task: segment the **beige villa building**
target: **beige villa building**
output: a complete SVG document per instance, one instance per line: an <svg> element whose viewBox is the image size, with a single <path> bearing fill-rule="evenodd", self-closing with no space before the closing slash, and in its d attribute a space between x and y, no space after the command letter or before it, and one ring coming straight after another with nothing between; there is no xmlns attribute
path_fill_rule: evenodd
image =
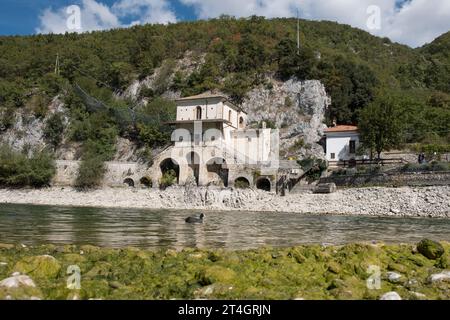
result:
<svg viewBox="0 0 450 320"><path fill-rule="evenodd" d="M194 184L201 186L210 186L233 187L237 184L250 186L268 191L277 191L277 184L281 178L286 179L292 176L296 177L301 174L300 169L294 162L279 162L279 131L268 128L263 124L261 128L253 129L247 127L247 113L223 96L211 94L203 94L177 100L177 116L175 121L167 124L175 126L172 135L173 145L164 151L156 158L152 167L148 172L154 187L158 187L160 179L169 170L174 170L177 175L177 181L178 185Z"/></svg>

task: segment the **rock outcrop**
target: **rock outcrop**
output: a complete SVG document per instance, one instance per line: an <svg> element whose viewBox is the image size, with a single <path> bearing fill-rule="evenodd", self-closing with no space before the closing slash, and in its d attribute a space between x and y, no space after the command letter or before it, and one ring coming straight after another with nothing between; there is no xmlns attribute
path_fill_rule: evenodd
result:
<svg viewBox="0 0 450 320"><path fill-rule="evenodd" d="M298 156L302 158L306 156L312 156L320 158L324 158L324 152L323 147L318 144L323 135L326 125L324 125L325 113L331 102L322 83L316 80L306 81L299 81L294 78L286 82L281 82L272 80L272 88L268 88L261 86L250 91L241 107L249 113L249 122L273 121L280 130L281 138L280 150L287 156Z"/></svg>

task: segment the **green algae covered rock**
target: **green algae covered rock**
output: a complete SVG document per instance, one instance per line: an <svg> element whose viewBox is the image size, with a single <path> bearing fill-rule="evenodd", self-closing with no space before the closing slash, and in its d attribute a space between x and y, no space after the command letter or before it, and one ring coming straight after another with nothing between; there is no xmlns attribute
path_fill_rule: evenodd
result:
<svg viewBox="0 0 450 320"><path fill-rule="evenodd" d="M419 253L431 260L436 260L441 257L444 253L445 251L442 245L439 243L435 241L427 239L423 239L417 246L417 249Z"/></svg>
<svg viewBox="0 0 450 320"><path fill-rule="evenodd" d="M35 299L152 299L254 299L258 300L275 299L378 299L386 292L396 292L404 299L450 299L450 282L447 281L449 243L443 242L444 254L436 260L430 260L416 250L416 245L353 244L338 246L302 246L287 248L264 248L248 250L203 249L169 250L146 250L130 248L112 249L87 246L70 246L69 250L60 250L49 247L14 247L0 249L0 259L7 264L0 268L0 280L9 278L15 270L33 279L36 287L0 288L0 299ZM67 266L79 265L81 273L81 287L77 290L67 289ZM374 266L381 272L381 289L368 289L368 281ZM391 277L394 273L402 276L399 281ZM54 257L44 256L50 252Z"/></svg>
<svg viewBox="0 0 450 320"><path fill-rule="evenodd" d="M47 255L42 255L40 256L36 256L26 257L15 264L14 270L21 273L33 276L33 277L50 279L56 277L59 273L61 269L61 265L54 257Z"/></svg>
<svg viewBox="0 0 450 320"><path fill-rule="evenodd" d="M212 266L206 268L200 272L198 279L200 284L205 286L210 285L214 283L232 283L236 277L236 273L232 270L224 267L218 266Z"/></svg>

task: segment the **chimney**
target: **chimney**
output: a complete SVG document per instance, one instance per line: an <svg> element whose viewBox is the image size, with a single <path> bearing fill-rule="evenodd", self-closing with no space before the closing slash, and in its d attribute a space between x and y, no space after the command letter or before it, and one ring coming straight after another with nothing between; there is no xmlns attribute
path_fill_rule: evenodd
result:
<svg viewBox="0 0 450 320"><path fill-rule="evenodd" d="M266 129L267 127L267 125L265 121L263 121L262 124L262 129Z"/></svg>
<svg viewBox="0 0 450 320"><path fill-rule="evenodd" d="M336 127L337 125L337 120L335 117L333 120L332 127Z"/></svg>

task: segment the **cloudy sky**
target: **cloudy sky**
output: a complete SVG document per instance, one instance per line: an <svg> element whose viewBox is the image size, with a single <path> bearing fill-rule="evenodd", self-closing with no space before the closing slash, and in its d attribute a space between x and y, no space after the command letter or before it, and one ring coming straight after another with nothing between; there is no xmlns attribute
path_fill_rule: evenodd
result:
<svg viewBox="0 0 450 320"><path fill-rule="evenodd" d="M172 23L185 20L207 19L226 14L238 17L245 17L253 15L271 17L293 17L298 9L302 18L314 20L329 20L348 24L368 31L376 35L389 37L394 41L416 47L431 41L441 34L450 30L450 0L0 0L0 34L5 35L45 33L84 32L94 30L100 30L146 23Z"/></svg>

